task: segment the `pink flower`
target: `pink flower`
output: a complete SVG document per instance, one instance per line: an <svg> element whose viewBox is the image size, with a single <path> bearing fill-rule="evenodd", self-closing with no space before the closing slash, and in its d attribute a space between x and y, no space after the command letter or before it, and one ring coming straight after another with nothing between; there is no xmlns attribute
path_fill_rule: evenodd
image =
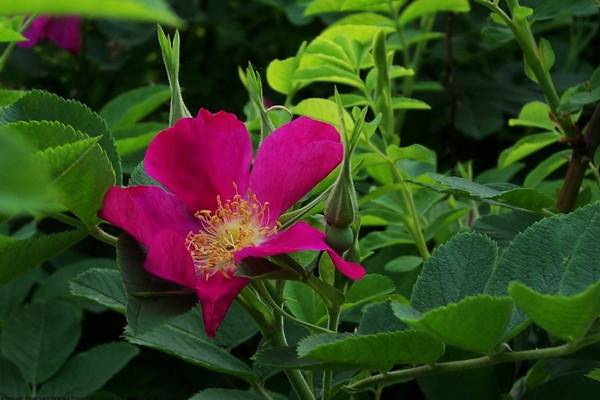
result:
<svg viewBox="0 0 600 400"><path fill-rule="evenodd" d="M345 261L327 245L324 233L301 221L283 231L278 230L277 219L333 170L342 161L343 149L338 132L330 125L304 117L299 118L279 128L266 138L253 159L251 139L245 125L233 115L225 112L211 113L202 108L196 118L181 119L172 127L161 132L150 144L144 162L147 173L166 187L168 191L152 186L112 187L106 195L101 217L126 231L149 249L144 268L151 274L195 290L203 311L204 326L209 336L214 336L233 300L249 282L248 278L236 276L236 264L248 257L266 257L306 250L326 251L340 272L351 279L361 279L366 272L360 265Z"/></svg>
<svg viewBox="0 0 600 400"><path fill-rule="evenodd" d="M21 47L33 47L45 40L49 40L59 47L75 54L81 51L82 42L80 26L81 22L80 17L50 17L45 16L36 18L24 34L28 40L17 44Z"/></svg>

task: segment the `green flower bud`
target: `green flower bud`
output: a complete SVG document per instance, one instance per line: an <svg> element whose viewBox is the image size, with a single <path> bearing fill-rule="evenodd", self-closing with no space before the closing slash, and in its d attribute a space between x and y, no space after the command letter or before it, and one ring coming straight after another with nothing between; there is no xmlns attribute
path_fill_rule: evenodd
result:
<svg viewBox="0 0 600 400"><path fill-rule="evenodd" d="M330 225L326 225L326 240L329 246L331 246L338 254L342 254L352 246L354 242L354 233L351 227L340 228Z"/></svg>
<svg viewBox="0 0 600 400"><path fill-rule="evenodd" d="M357 213L357 205L356 194L351 173L350 162L345 159L339 176L333 187L328 199L324 213L325 220L328 226L343 228L350 226L355 220Z"/></svg>

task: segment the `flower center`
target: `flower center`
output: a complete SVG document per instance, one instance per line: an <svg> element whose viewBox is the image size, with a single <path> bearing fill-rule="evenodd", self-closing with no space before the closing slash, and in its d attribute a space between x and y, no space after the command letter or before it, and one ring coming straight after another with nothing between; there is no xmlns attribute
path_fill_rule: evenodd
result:
<svg viewBox="0 0 600 400"><path fill-rule="evenodd" d="M218 195L217 200L217 208L214 212L209 210L200 210L195 213L195 217L202 221L203 230L196 232L189 232L186 239L186 247L190 253L197 271L207 279L219 271L226 277L235 270L234 253L246 247L260 244L267 237L276 232L276 227L268 227L267 223L269 218L268 203L260 203L254 194L249 191L247 197L243 197L237 194L230 200L223 202Z"/></svg>

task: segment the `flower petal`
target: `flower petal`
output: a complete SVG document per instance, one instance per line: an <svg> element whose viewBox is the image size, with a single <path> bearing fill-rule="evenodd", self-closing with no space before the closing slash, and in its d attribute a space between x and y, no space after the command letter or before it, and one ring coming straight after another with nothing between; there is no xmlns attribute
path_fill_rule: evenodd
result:
<svg viewBox="0 0 600 400"><path fill-rule="evenodd" d="M144 266L149 273L162 279L179 284L190 289L195 289L198 281L202 279L198 277L191 257L185 245L186 236L170 230L163 230L154 237L154 241L149 247L147 258Z"/></svg>
<svg viewBox="0 0 600 400"><path fill-rule="evenodd" d="M75 54L79 53L81 50L82 42L80 25L82 20L78 17L63 17L61 18L55 18L50 21L47 28L47 34L49 39L59 47Z"/></svg>
<svg viewBox="0 0 600 400"><path fill-rule="evenodd" d="M199 278L197 282L196 291L198 297L202 308L203 319L206 332L209 337L214 337L217 330L225 317L230 306L241 290L249 283L249 279L241 277L233 276L228 278L219 273L217 273L207 279L203 278Z"/></svg>
<svg viewBox="0 0 600 400"><path fill-rule="evenodd" d="M191 210L214 210L216 206L216 198L219 194L224 200L235 196L235 183L241 195L247 190L252 156L252 147L249 134L245 126L232 114L221 112L213 114L202 108L196 118L185 118L178 121L174 126L159 133L149 145L144 162L147 173L165 186L174 194L185 202Z"/></svg>
<svg viewBox="0 0 600 400"><path fill-rule="evenodd" d="M337 269L345 276L353 280L361 279L366 273L364 269L361 265L347 261L338 255L326 242L324 233L304 222L298 222L288 229L271 237L264 242L257 246L245 248L235 254L236 264L249 257L256 257L260 258L289 253L307 250L320 251L327 251Z"/></svg>
<svg viewBox="0 0 600 400"><path fill-rule="evenodd" d="M185 237L189 231L196 231L200 229L200 223L179 199L161 188L153 186L137 186L125 188L114 186L107 191L104 200L103 207L99 214L101 218L126 231L138 241L147 246L152 244L155 236L163 230L170 229Z"/></svg>
<svg viewBox="0 0 600 400"><path fill-rule="evenodd" d="M47 27L51 20L51 17L38 17L34 19L34 20L26 31L23 35L28 39L27 41L17 42L17 46L27 48L35 46L44 39L46 38L47 32Z"/></svg>
<svg viewBox="0 0 600 400"><path fill-rule="evenodd" d="M343 146L340 141L340 136L334 127L328 124L305 117L301 117L277 129L264 140L257 153L250 180L250 188L261 202L269 202L270 222L274 222L279 216L299 200L324 178L343 160Z"/></svg>

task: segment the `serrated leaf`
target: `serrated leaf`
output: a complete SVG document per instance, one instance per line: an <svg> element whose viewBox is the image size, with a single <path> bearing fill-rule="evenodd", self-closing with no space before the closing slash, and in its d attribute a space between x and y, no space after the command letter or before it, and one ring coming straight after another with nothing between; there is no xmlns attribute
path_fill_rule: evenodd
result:
<svg viewBox="0 0 600 400"><path fill-rule="evenodd" d="M509 285L508 292L518 306L524 311L528 318L553 336L571 342L576 342L585 336L595 320L600 316L600 282L595 283L580 293L570 296L542 294L518 282L514 282Z"/></svg>
<svg viewBox="0 0 600 400"><path fill-rule="evenodd" d="M517 236L502 255L486 286L486 293L497 295L507 295L510 282L515 281L523 283L543 295L573 295L581 292L600 279L600 253L598 253L596 244L600 237L600 203L594 203L565 215L558 215L539 221ZM508 334L513 334L526 326L526 317L521 310L514 313Z"/></svg>
<svg viewBox="0 0 600 400"><path fill-rule="evenodd" d="M127 340L136 344L156 349L175 356L189 362L214 371L236 376L249 382L254 382L258 378L253 371L243 362L231 355L226 351L218 347L203 335L203 330L200 326L192 330L177 324L177 320L189 316L185 315L174 319L167 324L150 331L135 335L130 332L125 333Z"/></svg>
<svg viewBox="0 0 600 400"><path fill-rule="evenodd" d="M154 85L133 89L118 96L103 106L99 114L107 123L112 130L131 125L141 120L170 99L170 88L165 85Z"/></svg>
<svg viewBox="0 0 600 400"><path fill-rule="evenodd" d="M512 146L502 151L498 161L498 167L503 168L508 166L523 158L559 141L561 136L558 132L554 131L550 132L547 132L529 135L519 140Z"/></svg>
<svg viewBox="0 0 600 400"><path fill-rule="evenodd" d="M364 307L357 331L358 334L363 335L373 334L383 332L392 332L409 329L408 326L398 319L395 315L389 301L370 304ZM409 302L405 299L394 298L394 302L405 304Z"/></svg>
<svg viewBox="0 0 600 400"><path fill-rule="evenodd" d="M425 333L412 330L395 331L366 335L344 334L322 334L307 337L300 342L297 349L300 358L316 359L330 363L353 365L361 367L368 367L386 370L399 363L430 363L438 359L444 352L444 346Z"/></svg>
<svg viewBox="0 0 600 400"><path fill-rule="evenodd" d="M107 189L115 183L114 173L108 159L102 149L97 145L99 138L90 138L47 149L36 154L36 158L43 161L48 167L51 179L50 187L56 193L57 201L67 209L72 212L83 222L90 227L94 226L98 220L97 213L102 205L103 197Z"/></svg>
<svg viewBox="0 0 600 400"><path fill-rule="evenodd" d="M497 214L488 214L476 220L472 230L474 230L488 236L496 242L499 247L503 249L507 247L514 238L518 234L526 229L531 225L541 218L541 215L529 212L515 211L510 211Z"/></svg>
<svg viewBox="0 0 600 400"><path fill-rule="evenodd" d="M28 382L35 385L42 383L56 372L63 364L75 348L78 342L80 334L80 313L72 306L58 301L45 304L30 304L22 308L21 312L9 320L2 332L1 346L3 355L18 366L21 372Z"/></svg>
<svg viewBox="0 0 600 400"><path fill-rule="evenodd" d="M0 109L0 124L21 121L56 121L71 126L76 130L80 131L92 137L101 136L99 144L106 153L114 169L117 185L122 183L122 174L120 158L116 148L114 139L104 120L86 106L73 100L67 100L47 92L34 90L27 93L12 104Z"/></svg>
<svg viewBox="0 0 600 400"><path fill-rule="evenodd" d="M196 304L196 300L194 294L175 296L162 296L158 295L146 296L140 294L149 292L156 293L181 290L181 287L167 282L151 275L144 269L145 254L135 240L125 235L120 237L117 246L117 264L121 270L123 282L125 286L127 297L127 316L128 328L132 334L138 335L151 330L170 319L186 312Z"/></svg>
<svg viewBox="0 0 600 400"><path fill-rule="evenodd" d="M477 233L463 233L455 236L445 244L437 248L425 263L418 279L414 286L411 298L411 305L421 313L451 303L455 303L468 296L474 296L482 293L496 263L497 251L497 245L487 237Z"/></svg>
<svg viewBox="0 0 600 400"><path fill-rule="evenodd" d="M23 274L47 260L63 252L78 242L86 236L85 232L77 230L63 232L47 235L40 235L25 239L17 239L12 237L0 236L0 283L5 283Z"/></svg>
<svg viewBox="0 0 600 400"><path fill-rule="evenodd" d="M501 341L512 315L514 305L511 299L507 297L495 297L483 295L465 297L459 301L432 309L422 314L406 305L396 303L392 305L394 312L399 319L413 328L421 330L434 337L441 342L474 352L485 354L493 353Z"/></svg>
<svg viewBox="0 0 600 400"><path fill-rule="evenodd" d="M127 299L120 272L116 270L94 268L80 274L70 281L70 290L73 295L83 297L96 302L123 314L126 313L127 303Z"/></svg>
<svg viewBox="0 0 600 400"><path fill-rule="evenodd" d="M470 6L468 0L420 0L412 3L406 8L399 18L399 22L401 25L405 25L423 16L441 12L464 13L470 11Z"/></svg>
<svg viewBox="0 0 600 400"><path fill-rule="evenodd" d="M12 0L0 0L0 15L33 14L58 15L79 15L86 17L129 19L161 23L178 26L182 24L181 20L175 15L163 0L104 0L100 3L95 0L55 0L51 2L43 0L29 0L25 2L16 2Z"/></svg>
<svg viewBox="0 0 600 400"><path fill-rule="evenodd" d="M44 384L39 392L40 397L85 397L89 396L104 386L109 379L127 365L129 361L140 352L136 347L124 342L116 342L96 346L91 349L76 355L69 360L59 372Z"/></svg>

